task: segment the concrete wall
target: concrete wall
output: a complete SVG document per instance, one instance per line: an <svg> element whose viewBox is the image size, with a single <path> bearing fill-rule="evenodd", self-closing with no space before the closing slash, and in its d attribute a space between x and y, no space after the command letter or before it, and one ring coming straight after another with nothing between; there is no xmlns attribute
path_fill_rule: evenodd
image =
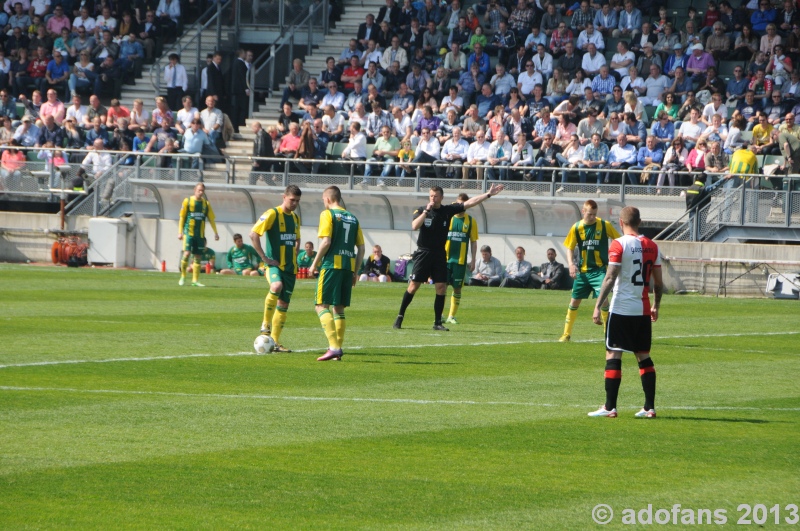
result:
<svg viewBox="0 0 800 531"><path fill-rule="evenodd" d="M800 246L667 242L659 242L664 262L663 269L666 288L672 291L686 291L716 295L721 286L726 288L727 296L763 296L768 274L776 272L800 272ZM0 260L8 262L50 262L50 247L58 236L53 230L58 229L60 221L58 215L8 213L0 211ZM178 238L177 221L158 219L129 219L126 266L144 269L159 269L162 259L166 261L167 271L177 272L182 243ZM514 260L514 248L519 245L525 247L528 260L537 266L545 261L546 248L553 247L557 250L559 262L566 263L561 237L481 235L478 245L490 245L494 255L504 264ZM415 250L416 234L410 231L370 230L365 232L367 251L375 244L380 244L385 254L393 259ZM210 247L222 253L233 245L232 234L239 232L247 238L251 224L218 224L220 242L214 242L212 233L209 239ZM88 231L88 217L68 219L68 230ZM302 240L317 243L316 226L301 226ZM713 260L727 259L726 263ZM764 262L781 262L774 264L764 264Z"/></svg>

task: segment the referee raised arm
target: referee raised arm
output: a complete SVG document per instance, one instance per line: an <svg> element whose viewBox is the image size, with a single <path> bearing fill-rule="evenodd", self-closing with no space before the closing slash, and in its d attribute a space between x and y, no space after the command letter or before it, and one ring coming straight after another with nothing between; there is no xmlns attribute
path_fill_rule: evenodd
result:
<svg viewBox="0 0 800 531"><path fill-rule="evenodd" d="M449 331L442 323L442 317L445 301L447 274L447 268L445 246L447 240L448 230L452 217L485 201L503 190L505 186L501 185L492 185L487 193L474 197L463 203L456 203L442 206L443 190L438 186L431 187L429 194L430 201L426 206L416 209L413 215L412 230L419 230L418 247L413 256L413 268L408 287L404 295L398 316L393 325L396 329L401 329L405 311L412 301L421 284L431 278L435 284L436 294L434 305L434 330Z"/></svg>

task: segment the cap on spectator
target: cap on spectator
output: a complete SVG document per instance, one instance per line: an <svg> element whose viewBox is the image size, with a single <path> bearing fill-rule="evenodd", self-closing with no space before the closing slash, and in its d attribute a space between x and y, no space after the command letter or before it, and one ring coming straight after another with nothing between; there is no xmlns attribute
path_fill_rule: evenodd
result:
<svg viewBox="0 0 800 531"><path fill-rule="evenodd" d="M676 43L673 47L673 50L681 50L683 48L681 44L680 43Z"/></svg>
<svg viewBox="0 0 800 531"><path fill-rule="evenodd" d="M695 50L704 50L704 48L702 44L698 43L699 44L695 44L692 49Z"/></svg>
<svg viewBox="0 0 800 531"><path fill-rule="evenodd" d="M21 121L24 122L31 122L31 116L29 115L24 115Z"/></svg>

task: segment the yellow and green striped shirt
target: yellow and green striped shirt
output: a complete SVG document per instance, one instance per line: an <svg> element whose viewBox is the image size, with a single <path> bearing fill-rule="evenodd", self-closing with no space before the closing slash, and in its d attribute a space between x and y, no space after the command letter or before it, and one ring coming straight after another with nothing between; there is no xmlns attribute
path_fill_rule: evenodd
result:
<svg viewBox="0 0 800 531"><path fill-rule="evenodd" d="M582 219L571 228L564 241L564 245L571 253L578 245L580 253L579 270L583 273L600 270L605 271L607 267L607 261L609 246L609 241L621 237L611 223L598 217L594 225L585 225Z"/></svg>
<svg viewBox="0 0 800 531"><path fill-rule="evenodd" d="M179 216L179 226L184 235L190 237L204 237L204 230L206 218L211 225L215 233L217 233L214 214L210 204L204 197L198 200L193 196L184 199L182 205Z"/></svg>
<svg viewBox="0 0 800 531"><path fill-rule="evenodd" d="M300 218L293 212L286 212L279 206L263 213L251 230L260 236L267 235L265 253L268 258L279 262L279 269L290 274L297 274L297 246L300 239Z"/></svg>

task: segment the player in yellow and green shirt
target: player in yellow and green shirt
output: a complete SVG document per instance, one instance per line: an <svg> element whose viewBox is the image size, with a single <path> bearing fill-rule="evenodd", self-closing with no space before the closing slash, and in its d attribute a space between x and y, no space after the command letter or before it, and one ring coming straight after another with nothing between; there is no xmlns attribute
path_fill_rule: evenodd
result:
<svg viewBox="0 0 800 531"><path fill-rule="evenodd" d="M445 246L447 257L448 283L453 287L449 315L445 322L451 324L458 324L455 316L459 308L461 297L461 291L468 273L474 269L477 250L478 228L474 218L464 212L453 217L450 222L447 240ZM467 194L461 193L458 197L457 203L463 203L469 199Z"/></svg>
<svg viewBox="0 0 800 531"><path fill-rule="evenodd" d="M300 241L300 218L295 212L301 197L301 190L295 185L289 185L284 192L282 204L263 213L251 230L250 237L254 248L267 268L266 277L270 283L270 290L266 298L261 330L262 334L271 336L275 343L274 352L292 352L279 343L286 320L286 314L295 285L297 269L297 257ZM266 234L266 254L262 247L260 238Z"/></svg>
<svg viewBox="0 0 800 531"><path fill-rule="evenodd" d="M179 216L179 240L183 240L183 254L180 264L181 275L179 281L180 286L184 285L190 254L194 256L194 265L192 269L192 286L205 287L198 282L202 256L206 248L206 241L204 232L206 219L210 223L215 235L215 240L219 240L213 210L208 200L204 197L205 187L203 183L198 183L194 188L194 195L183 200Z"/></svg>
<svg viewBox="0 0 800 531"><path fill-rule="evenodd" d="M589 298L593 294L597 297L603 282L607 268L609 241L620 237L619 233L610 222L597 217L597 202L588 199L584 204L582 210L583 218L572 226L564 242L567 252L570 276L575 279L573 287L572 296L568 309L564 331L559 342L569 342L581 300ZM608 301L601 310L604 325L608 315ZM579 251L579 262L575 264L573 255L576 247Z"/></svg>
<svg viewBox="0 0 800 531"><path fill-rule="evenodd" d="M317 361L340 360L343 354L342 348L346 325L344 309L350 305L352 289L358 280L358 267L362 262L365 250L363 235L357 218L343 207L340 188L331 185L323 193L323 203L326 209L320 215L318 236L321 240L320 247L310 267L310 273L319 275L315 295L316 310L329 344L328 351ZM329 310L332 305L334 314Z"/></svg>

